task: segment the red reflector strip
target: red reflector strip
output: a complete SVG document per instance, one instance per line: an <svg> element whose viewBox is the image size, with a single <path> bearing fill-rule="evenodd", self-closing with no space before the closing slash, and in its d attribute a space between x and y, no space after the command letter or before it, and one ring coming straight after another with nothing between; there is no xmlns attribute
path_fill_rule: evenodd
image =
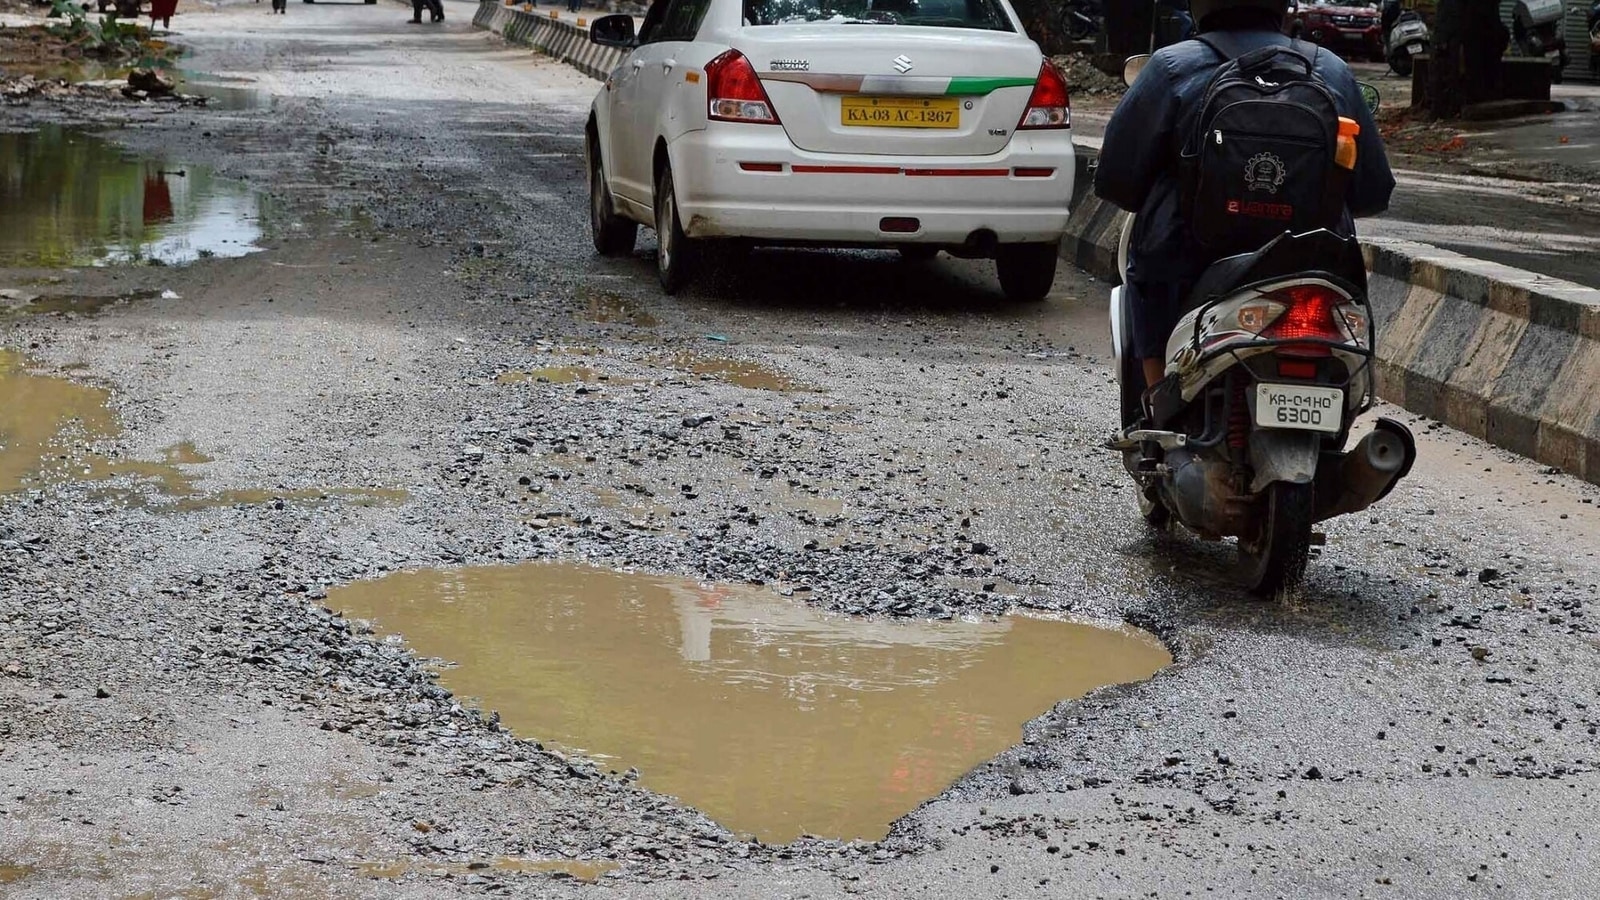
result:
<svg viewBox="0 0 1600 900"><path fill-rule="evenodd" d="M1317 364L1312 362L1295 362L1280 360L1278 364L1278 374L1283 377L1302 379L1313 379L1317 377L1318 371Z"/></svg>
<svg viewBox="0 0 1600 900"><path fill-rule="evenodd" d="M1013 169L1012 173L1015 177L1022 178L1045 178L1052 177L1056 170L1052 167L1020 167Z"/></svg>
<svg viewBox="0 0 1600 900"><path fill-rule="evenodd" d="M797 165L792 166L792 171L798 174L850 174L873 175L898 175L901 170L897 167L863 166Z"/></svg>
<svg viewBox="0 0 1600 900"><path fill-rule="evenodd" d="M904 169L904 175L912 177L1008 177L1011 171L1005 169Z"/></svg>
<svg viewBox="0 0 1600 900"><path fill-rule="evenodd" d="M741 170L749 172L777 173L783 171L783 164L779 163L751 162L741 162L740 165Z"/></svg>
<svg viewBox="0 0 1600 900"><path fill-rule="evenodd" d="M920 223L918 219L909 217L886 217L880 221L880 230L887 233L915 233L920 230Z"/></svg>

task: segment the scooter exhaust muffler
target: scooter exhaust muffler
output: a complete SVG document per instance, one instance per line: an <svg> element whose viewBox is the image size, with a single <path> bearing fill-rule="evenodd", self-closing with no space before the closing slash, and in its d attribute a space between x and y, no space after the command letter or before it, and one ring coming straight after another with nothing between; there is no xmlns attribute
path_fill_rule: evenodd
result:
<svg viewBox="0 0 1600 900"><path fill-rule="evenodd" d="M1415 440L1406 427L1391 419L1380 419L1375 430L1364 437L1339 460L1334 478L1338 491L1326 507L1320 501L1314 519L1321 521L1366 509L1388 494L1410 470L1416 458ZM1318 491L1319 497L1331 495L1332 491Z"/></svg>

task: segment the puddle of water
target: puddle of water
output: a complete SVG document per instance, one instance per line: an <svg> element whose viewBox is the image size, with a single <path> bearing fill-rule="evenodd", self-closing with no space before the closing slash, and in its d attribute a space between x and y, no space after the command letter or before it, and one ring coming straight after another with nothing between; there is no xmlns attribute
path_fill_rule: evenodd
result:
<svg viewBox="0 0 1600 900"><path fill-rule="evenodd" d="M1144 679L1171 661L1162 644L1142 632L1020 617L988 622L893 622L833 616L763 591L548 563L404 573L335 590L326 602L349 615L374 621L382 632L402 635L419 654L452 661L441 680L460 696L475 697L521 734L595 756L613 769L640 768L644 785L693 804L732 830L783 843L807 833L844 839L881 839L890 823L1020 738L1020 725L1056 704L1100 686Z"/></svg>
<svg viewBox="0 0 1600 900"><path fill-rule="evenodd" d="M582 860L548 860L513 857L497 857L492 859L469 862L444 862L415 859L405 859L360 863L356 868L361 875L371 878L395 880L413 872L430 875L465 875L488 870L508 874L562 874L586 882L594 882L618 867L615 862Z"/></svg>
<svg viewBox="0 0 1600 900"><path fill-rule="evenodd" d="M138 290L114 295L26 294L14 290L0 291L0 310L26 315L33 314L49 314L91 316L96 315L108 307L122 305L132 302L154 299L161 294L156 290Z"/></svg>
<svg viewBox="0 0 1600 900"><path fill-rule="evenodd" d="M689 372L745 388L781 392L795 392L811 389L777 372L751 362L706 356L690 352L685 352L655 361L660 365Z"/></svg>
<svg viewBox="0 0 1600 900"><path fill-rule="evenodd" d="M270 109L275 103L270 93L252 85L248 79L235 79L221 78L205 73L177 70L176 74L179 82L178 90L182 93L207 97L207 108L233 111Z"/></svg>
<svg viewBox="0 0 1600 900"><path fill-rule="evenodd" d="M121 476L155 484L163 502L150 505L137 488L108 491L100 498L181 511L240 505L258 505L279 501L299 503L337 502L359 506L400 505L410 498L405 490L372 488L244 489L205 493L196 487L191 476L178 467L214 461L188 441L163 450L161 462L109 458L86 449L93 442L117 438L120 428L108 405L109 392L62 378L30 374L20 355L0 349L0 496L20 490L34 489L65 482L98 482Z"/></svg>
<svg viewBox="0 0 1600 900"><path fill-rule="evenodd" d="M658 320L642 308L633 300L611 292L588 290L580 290L579 296L585 303L585 308L581 315L583 320L603 324L626 324L642 328L651 328L658 325Z"/></svg>
<svg viewBox="0 0 1600 900"><path fill-rule="evenodd" d="M262 200L244 186L214 177L207 168L179 162L130 158L113 146L91 135L48 125L35 132L0 134L0 209L5 209L6 227L0 231L0 266L59 267L150 260L179 265L205 257L237 257L258 249L254 244L261 236Z"/></svg>
<svg viewBox="0 0 1600 900"><path fill-rule="evenodd" d="M117 427L107 406L108 392L59 378L26 374L21 357L0 349L0 410L0 494L41 485L47 481L70 478L82 472L77 453L83 443L113 437Z"/></svg>
<svg viewBox="0 0 1600 900"><path fill-rule="evenodd" d="M0 884L5 884L17 882L31 875L34 870L33 866L5 863L0 863Z"/></svg>

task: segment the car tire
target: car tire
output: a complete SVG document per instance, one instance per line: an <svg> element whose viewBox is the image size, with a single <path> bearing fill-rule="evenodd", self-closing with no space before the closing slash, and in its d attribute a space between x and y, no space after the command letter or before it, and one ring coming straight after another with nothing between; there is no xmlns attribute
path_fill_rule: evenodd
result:
<svg viewBox="0 0 1600 900"><path fill-rule="evenodd" d="M592 137L588 142L589 172L589 200L592 238L594 246L598 254L604 257L616 257L631 254L637 241L638 224L617 215L613 198L607 185L599 145Z"/></svg>
<svg viewBox="0 0 1600 900"><path fill-rule="evenodd" d="M1053 285L1059 257L1058 245L1053 243L1041 244L1002 244L996 252L996 266L1001 286L1007 298L1015 302L1041 302L1047 297Z"/></svg>
<svg viewBox="0 0 1600 900"><path fill-rule="evenodd" d="M658 243L657 267L659 280L663 290L669 295L675 295L689 283L694 272L699 251L698 242L688 237L683 230L675 195L675 186L670 166L664 167L657 180L655 194L655 221Z"/></svg>

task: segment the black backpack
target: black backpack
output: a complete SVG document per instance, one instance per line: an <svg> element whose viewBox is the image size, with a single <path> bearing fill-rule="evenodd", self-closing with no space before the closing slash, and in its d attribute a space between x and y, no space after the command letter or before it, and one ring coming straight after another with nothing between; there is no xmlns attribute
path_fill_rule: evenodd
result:
<svg viewBox="0 0 1600 900"><path fill-rule="evenodd" d="M1210 82L1182 152L1183 212L1198 245L1219 256L1256 250L1287 230L1297 233L1322 228L1336 228L1342 219L1348 171L1335 165L1339 114L1331 88L1315 73L1313 61L1299 50L1300 42L1261 48L1237 56L1225 49L1226 35L1203 35L1197 38L1226 60Z"/></svg>

